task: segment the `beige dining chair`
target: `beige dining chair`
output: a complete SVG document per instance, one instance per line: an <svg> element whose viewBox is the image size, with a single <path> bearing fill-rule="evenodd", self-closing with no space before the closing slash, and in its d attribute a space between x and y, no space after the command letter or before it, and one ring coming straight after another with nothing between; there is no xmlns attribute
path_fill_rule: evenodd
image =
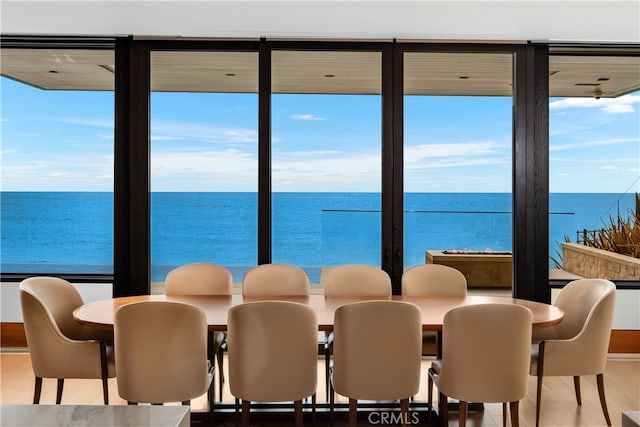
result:
<svg viewBox="0 0 640 427"><path fill-rule="evenodd" d="M419 388L421 364L421 337L422 327L420 310L416 305L399 301L387 300L385 301L365 301L343 305L336 310L334 316L334 357L331 375L330 412L333 421L334 392L349 398L349 426L356 426L358 400L373 400L377 401L400 400L403 426L409 421L408 407L410 398L416 394ZM380 336L385 337L385 345L380 345Z"/></svg>
<svg viewBox="0 0 640 427"><path fill-rule="evenodd" d="M422 264L407 269L403 272L401 283L403 296L431 296L435 297L460 296L467 296L467 281L463 273L452 267L439 264ZM423 331L423 355L438 355L438 333L434 331Z"/></svg>
<svg viewBox="0 0 640 427"><path fill-rule="evenodd" d="M35 383L33 404L40 402L43 378L57 378L56 404L61 403L65 378L102 379L104 404L109 404L108 387L108 378L116 377L113 353L113 334L107 331L100 331L81 324L72 317L73 310L83 304L83 300L75 287L64 279L53 277L30 277L20 283L20 298L26 336L32 366L35 377Z"/></svg>
<svg viewBox="0 0 640 427"><path fill-rule="evenodd" d="M275 264L262 264L255 267L246 272L243 278L242 292L244 296L304 296L309 295L310 289L309 278L304 270L296 266L288 264Z"/></svg>
<svg viewBox="0 0 640 427"><path fill-rule="evenodd" d="M175 268L168 273L165 280L165 295L232 295L233 285L232 273L225 267L211 263L201 262L186 264ZM226 345L226 332L210 332L208 347L210 353L209 358L212 362L217 359L218 370L219 392L220 400L222 398L224 379L224 352Z"/></svg>
<svg viewBox="0 0 640 427"><path fill-rule="evenodd" d="M515 427L519 425L519 401L525 396L528 379L532 322L532 312L527 308L519 305L503 304L478 304L454 308L446 313L443 322L443 348L442 359L433 362L428 371L428 404L429 424L431 424L433 382L437 385L439 392L440 419L443 426L448 426L448 408L447 397L459 399L459 425L464 426L466 422L467 402L501 403L503 408L503 426L506 422L506 403L510 402L511 424Z"/></svg>
<svg viewBox="0 0 640 427"><path fill-rule="evenodd" d="M536 420L536 426L539 426L543 376L573 376L577 404L581 406L580 375L596 375L598 389L601 406L607 425L612 426L606 404L603 375L606 361L615 305L615 284L610 281L602 279L579 279L571 282L562 289L556 300L555 305L564 311L564 316L560 323L552 327L536 329L533 336L534 343L531 352L530 374L537 377Z"/></svg>
<svg viewBox="0 0 640 427"><path fill-rule="evenodd" d="M118 374L118 391L120 396L131 404L144 403L158 404L172 402L180 402L184 405L190 405L191 400L208 392L211 418L213 416L215 387L213 387L214 368L207 358L207 319L203 310L190 304L167 301L143 301L124 305L115 311L114 319L115 357Z"/></svg>
<svg viewBox="0 0 640 427"><path fill-rule="evenodd" d="M349 264L340 266L332 267L324 274L321 277L320 283L326 297L342 297L346 296L369 297L384 297L391 296L392 292L391 280L388 274L380 268L369 265L359 264ZM329 333L326 337L324 346L325 364L325 373L326 395L327 400L329 399L330 385L330 359L333 349L333 334Z"/></svg>
<svg viewBox="0 0 640 427"><path fill-rule="evenodd" d="M231 308L228 313L229 371L229 381L231 394L242 401L242 426L248 426L250 406L251 402L280 402L293 401L295 405L295 424L300 427L303 423L302 400L310 396L315 396L317 381L317 320L314 310L309 306L295 302L279 301L262 301L245 303Z"/></svg>

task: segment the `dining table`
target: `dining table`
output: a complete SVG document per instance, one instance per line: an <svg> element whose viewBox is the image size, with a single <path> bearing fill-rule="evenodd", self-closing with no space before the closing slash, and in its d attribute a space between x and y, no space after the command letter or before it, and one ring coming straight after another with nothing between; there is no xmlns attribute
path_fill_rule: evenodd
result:
<svg viewBox="0 0 640 427"><path fill-rule="evenodd" d="M530 309L532 313L532 327L548 327L559 323L564 315L562 310L552 305L528 300L497 296L486 296L472 295L452 297L408 296L397 295L386 297L341 296L337 297L314 294L306 296L243 296L238 294L221 296L201 295L142 295L100 300L87 303L74 310L73 317L81 323L100 329L113 329L114 315L117 309L124 305L144 301L172 301L191 304L200 308L206 313L209 331L227 331L227 313L231 307L245 303L270 300L281 300L301 303L311 306L316 314L319 331L333 331L334 313L339 306L369 300L390 300L410 302L419 307L422 318L422 329L426 331L441 331L444 317L449 310L461 306L492 303L521 305Z"/></svg>
<svg viewBox="0 0 640 427"><path fill-rule="evenodd" d="M385 297L365 296L325 296L321 294L313 294L305 296L244 296L239 294L227 295L175 295L155 294L112 298L90 302L76 308L73 312L73 316L78 322L100 329L113 330L114 316L118 308L128 304L145 301L173 301L195 305L203 310L206 315L209 331L227 331L227 316L230 308L241 304L262 301L276 300L296 302L308 305L313 308L316 314L319 331L329 332L333 330L334 315L337 308L347 304L373 300L392 300L413 303L420 309L423 331L437 331L440 338L445 314L453 308L469 305L486 304L515 304L529 308L532 313L532 328L551 327L562 320L564 312L556 306L538 302L501 296L487 296L475 295L438 297L428 296L408 296L396 295ZM469 411L482 410L483 405L478 403L477 408L470 406ZM438 358L441 353L441 340L438 339ZM450 410L455 410L449 402Z"/></svg>

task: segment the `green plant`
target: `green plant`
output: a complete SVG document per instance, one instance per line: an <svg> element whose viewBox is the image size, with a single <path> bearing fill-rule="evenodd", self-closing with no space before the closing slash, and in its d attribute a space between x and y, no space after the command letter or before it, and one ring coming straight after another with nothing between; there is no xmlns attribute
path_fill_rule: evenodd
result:
<svg viewBox="0 0 640 427"><path fill-rule="evenodd" d="M608 221L602 229L596 230L592 233L585 233L584 238L584 244L588 246L630 256L640 259L640 196L636 192L635 199L636 206L635 211L631 211L627 217L622 216L619 211L616 216L610 216Z"/></svg>

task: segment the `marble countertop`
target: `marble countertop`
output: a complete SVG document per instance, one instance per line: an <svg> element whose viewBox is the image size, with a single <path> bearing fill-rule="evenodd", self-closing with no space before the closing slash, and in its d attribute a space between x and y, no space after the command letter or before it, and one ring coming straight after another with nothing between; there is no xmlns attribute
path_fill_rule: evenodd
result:
<svg viewBox="0 0 640 427"><path fill-rule="evenodd" d="M162 406L134 405L130 406L106 405L33 405L1 404L0 409L0 425L8 427L58 426L135 427L151 426L156 427L190 427L190 412L188 406Z"/></svg>

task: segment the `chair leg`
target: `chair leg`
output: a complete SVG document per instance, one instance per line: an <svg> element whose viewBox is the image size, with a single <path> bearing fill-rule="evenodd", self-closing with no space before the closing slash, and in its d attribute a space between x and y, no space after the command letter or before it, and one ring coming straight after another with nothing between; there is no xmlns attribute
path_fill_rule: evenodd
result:
<svg viewBox="0 0 640 427"><path fill-rule="evenodd" d="M58 380L57 378L57 385L56 400L56 404L60 404L61 402L64 385L64 380L63 378L59 378Z"/></svg>
<svg viewBox="0 0 640 427"><path fill-rule="evenodd" d="M506 402L502 402L502 417L503 427L506 427L507 411L507 404Z"/></svg>
<svg viewBox="0 0 640 427"><path fill-rule="evenodd" d="M33 400L33 404L39 404L40 398L41 397L42 383L43 379L40 377L36 376L35 379L34 395Z"/></svg>
<svg viewBox="0 0 640 427"><path fill-rule="evenodd" d="M234 410L235 408L235 425L238 426L239 408L240 400L236 397L234 401L235 401Z"/></svg>
<svg viewBox="0 0 640 427"><path fill-rule="evenodd" d="M537 377L537 386L536 407L536 427L539 427L540 412L541 402L542 384L543 380L543 376L539 374Z"/></svg>
<svg viewBox="0 0 640 427"><path fill-rule="evenodd" d="M611 427L611 421L608 412L605 395L603 373L601 373L596 375L597 380L597 384L599 395L600 401L607 425Z"/></svg>
<svg viewBox="0 0 640 427"><path fill-rule="evenodd" d="M246 400L242 400L241 421L241 426L246 427L250 426L249 425L249 420L250 404L251 402Z"/></svg>
<svg viewBox="0 0 640 427"><path fill-rule="evenodd" d="M312 424L315 425L316 423L316 411L317 401L316 394L315 392L312 396Z"/></svg>
<svg viewBox="0 0 640 427"><path fill-rule="evenodd" d="M542 385L544 369L544 356L545 342L541 341L539 344L538 358L537 363L537 385L536 408L536 427L539 427L541 401Z"/></svg>
<svg viewBox="0 0 640 427"><path fill-rule="evenodd" d="M459 427L465 427L466 423L467 412L468 406L467 402L463 401L459 401Z"/></svg>
<svg viewBox="0 0 640 427"><path fill-rule="evenodd" d="M441 422L441 426L446 427L448 426L448 397L442 393L440 391L439 394L439 406L440 412L439 414Z"/></svg>
<svg viewBox="0 0 640 427"><path fill-rule="evenodd" d="M101 374L103 393L103 400L105 405L109 405L108 381L108 364L106 350L106 345L104 341L100 341L100 350L101 370Z"/></svg>
<svg viewBox="0 0 640 427"><path fill-rule="evenodd" d="M356 427L357 419L357 400L355 399L349 398L349 409L348 426L351 427Z"/></svg>
<svg viewBox="0 0 640 427"><path fill-rule="evenodd" d="M519 427L519 401L514 401L510 403L511 423L512 427Z"/></svg>
<svg viewBox="0 0 640 427"><path fill-rule="evenodd" d="M223 367L224 363L224 341L221 345L217 346L216 357L218 366L219 386L219 398L222 402L223 387L225 380Z"/></svg>
<svg viewBox="0 0 640 427"><path fill-rule="evenodd" d="M331 381L329 382L329 386L331 389L329 394L330 412L330 426L332 427L333 426L334 412L334 404L335 396Z"/></svg>
<svg viewBox="0 0 640 427"><path fill-rule="evenodd" d="M214 370L213 376L210 383L208 392L209 408L209 412L211 425L214 425L214 420L215 398L215 372ZM222 398L220 394L220 399L222 402Z"/></svg>
<svg viewBox="0 0 640 427"><path fill-rule="evenodd" d="M427 401L428 426L432 426L432 400L433 384L433 380L429 374L427 375L428 379Z"/></svg>
<svg viewBox="0 0 640 427"><path fill-rule="evenodd" d="M402 426L406 427L409 419L409 399L407 398L405 399L401 399L400 404L401 408Z"/></svg>
<svg viewBox="0 0 640 427"><path fill-rule="evenodd" d="M578 406L582 405L581 397L580 382L580 377L578 376L574 376L573 378L574 382L574 386L576 398Z"/></svg>
<svg viewBox="0 0 640 427"><path fill-rule="evenodd" d="M326 341L325 344L324 348L325 366L325 373L326 395L326 400L329 400L330 377L330 350L329 345Z"/></svg>
<svg viewBox="0 0 640 427"><path fill-rule="evenodd" d="M303 421L302 404L302 400L297 400L294 402L295 412L295 426L298 427L303 427Z"/></svg>

